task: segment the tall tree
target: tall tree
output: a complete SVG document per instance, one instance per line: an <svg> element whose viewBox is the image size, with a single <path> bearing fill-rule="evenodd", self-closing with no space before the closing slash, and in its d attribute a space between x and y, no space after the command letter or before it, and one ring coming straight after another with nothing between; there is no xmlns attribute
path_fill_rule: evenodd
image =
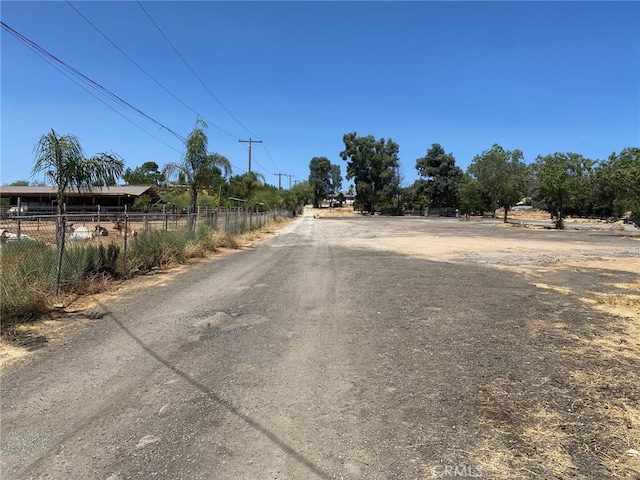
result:
<svg viewBox="0 0 640 480"><path fill-rule="evenodd" d="M331 182L331 191L333 195L333 199L335 199L337 194L339 193L342 187L343 178L342 177L340 165L332 164L331 167L331 176L330 174Z"/></svg>
<svg viewBox="0 0 640 480"><path fill-rule="evenodd" d="M332 168L329 160L325 157L313 157L310 162L309 167L310 171L309 178L309 183L313 189L313 206L318 209L321 205L322 201L326 198L328 193L332 191Z"/></svg>
<svg viewBox="0 0 640 480"><path fill-rule="evenodd" d="M157 163L152 161L145 162L133 170L127 168L122 176L124 181L129 185L151 185L158 186L165 181L165 176L159 171L159 167Z"/></svg>
<svg viewBox="0 0 640 480"><path fill-rule="evenodd" d="M590 178L593 167L593 161L575 153L556 153L552 155L539 156L531 167L534 177L537 198L545 204L552 217L556 219L555 223L557 228L563 228L566 210L574 207L582 202L586 196L590 196Z"/></svg>
<svg viewBox="0 0 640 480"><path fill-rule="evenodd" d="M459 190L460 212L468 216L475 213L481 213L490 209L490 203L487 198L484 189L478 180L467 171L459 184Z"/></svg>
<svg viewBox="0 0 640 480"><path fill-rule="evenodd" d="M509 208L519 201L525 196L528 182L528 170L526 164L522 161L523 155L520 150L504 150L499 144L494 144L492 148L474 157L468 171L479 183L486 197L489 201L489 205L494 217L496 209L504 208L504 222L507 222Z"/></svg>
<svg viewBox="0 0 640 480"><path fill-rule="evenodd" d="M246 199L246 206L248 210L251 209L251 203L252 199L263 186L264 182L264 177L260 174L252 171L236 177L233 181L234 186L240 197Z"/></svg>
<svg viewBox="0 0 640 480"><path fill-rule="evenodd" d="M458 184L462 179L463 175L463 171L455 165L455 158L450 152L448 155L440 144L434 143L427 151L426 155L416 160L416 168L420 176L425 177L428 183L427 191L431 201L431 206L439 208L448 207L452 207L456 208L458 205Z"/></svg>
<svg viewBox="0 0 640 480"><path fill-rule="evenodd" d="M421 216L422 215L425 207L430 204L428 189L428 184L425 179L419 178L411 185L402 189L401 193L402 195L403 205L410 210L419 210Z"/></svg>
<svg viewBox="0 0 640 480"><path fill-rule="evenodd" d="M124 166L123 160L113 153L99 153L90 158L85 158L78 139L70 134L59 136L53 129L47 134L43 135L34 147L35 161L32 171L32 177L44 171L45 179L57 188L57 214L62 215L65 196L67 191L74 188L80 191L91 191L92 187L100 187L110 185L117 179L121 177Z"/></svg>
<svg viewBox="0 0 640 480"><path fill-rule="evenodd" d="M382 138L377 140L371 135L364 137L358 137L356 131L342 136L345 148L340 154L341 158L347 162L347 180L354 179L356 187L356 202L368 210L373 215L376 209L377 202L382 199L384 195L396 191L397 173L399 166L399 146L390 139L386 141Z"/></svg>
<svg viewBox="0 0 640 480"><path fill-rule="evenodd" d="M198 118L196 126L187 139L185 157L181 163L171 163L166 165L163 172L167 179L177 176L182 176L189 187L191 198L191 210L195 213L197 206L197 198L199 189L210 184L210 180L212 168L219 167L224 171L225 175L231 174L231 165L228 159L221 155L208 153L208 137L202 128L209 128L204 120Z"/></svg>
<svg viewBox="0 0 640 480"><path fill-rule="evenodd" d="M617 214L621 215L628 211L632 211L631 215L633 220L636 225L640 226L640 148L634 147L624 148L619 154L612 153L607 162L613 181L613 191L615 195L615 199L613 203L614 208Z"/></svg>

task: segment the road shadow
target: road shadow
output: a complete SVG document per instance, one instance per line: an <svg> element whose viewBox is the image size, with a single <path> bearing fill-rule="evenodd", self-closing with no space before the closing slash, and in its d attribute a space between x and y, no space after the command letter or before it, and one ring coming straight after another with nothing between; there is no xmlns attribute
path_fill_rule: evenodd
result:
<svg viewBox="0 0 640 480"><path fill-rule="evenodd" d="M127 327L114 313L110 311L102 304L98 303L105 313L103 318L109 318L138 345L153 358L173 373L180 377L214 401L255 430L260 433L286 454L305 467L316 476L327 480L334 477L300 453L267 428L243 413L229 401L222 398L212 390L172 364L152 349L130 330Z"/></svg>

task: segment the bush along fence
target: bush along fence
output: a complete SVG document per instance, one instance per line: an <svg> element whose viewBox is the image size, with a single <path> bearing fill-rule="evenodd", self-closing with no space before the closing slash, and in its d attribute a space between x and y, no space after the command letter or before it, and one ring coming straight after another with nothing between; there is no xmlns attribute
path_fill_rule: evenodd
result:
<svg viewBox="0 0 640 480"><path fill-rule="evenodd" d="M249 212L239 209L203 209L196 213L124 213L113 218L98 211L61 215L23 215L0 219L0 305L3 324L6 317L27 317L46 310L46 299L53 294L83 291L83 287L92 278L110 276L126 276L135 271L145 271L196 256L203 256L206 251L228 244L231 237L261 227L280 218L292 217L291 210L276 210L261 212Z"/></svg>

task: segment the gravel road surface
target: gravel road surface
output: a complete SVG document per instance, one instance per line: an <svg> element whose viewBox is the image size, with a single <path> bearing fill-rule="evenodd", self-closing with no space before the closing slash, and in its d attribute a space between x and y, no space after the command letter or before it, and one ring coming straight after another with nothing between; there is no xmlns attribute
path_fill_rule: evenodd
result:
<svg viewBox="0 0 640 480"><path fill-rule="evenodd" d="M570 333L593 331L595 320L615 320L568 295L535 286L529 273L494 267L524 264L542 268L568 256L577 261L588 259L591 242L603 251L631 262L639 247L638 241L619 235L534 232L551 247L546 252L520 251L517 245L533 232L454 220L302 217L274 235L242 251L194 265L146 290L133 290L104 301L68 319L77 330L3 369L1 466L2 479L425 479L457 475L476 478L570 478L557 476L542 441L529 434L530 415L541 410L564 415L575 395L585 399L576 373L589 366L586 347L557 325L571 322ZM385 247L379 238L412 237L420 245L425 235L471 243L488 235L516 247L502 255L490 249L466 253L453 247L441 260ZM565 470L576 478L633 478L636 463L615 471L598 455L585 454L582 446L594 431L586 420L581 420L590 434L577 431L564 440ZM596 286L600 289L606 272L599 270L587 276L572 270L546 273L545 283L570 282L579 296ZM612 397L639 400L632 364L594 362L612 375L627 374L630 387ZM634 281L633 271L616 271L616 282ZM584 347L581 357L565 353L578 343ZM613 446L623 459L625 445Z"/></svg>

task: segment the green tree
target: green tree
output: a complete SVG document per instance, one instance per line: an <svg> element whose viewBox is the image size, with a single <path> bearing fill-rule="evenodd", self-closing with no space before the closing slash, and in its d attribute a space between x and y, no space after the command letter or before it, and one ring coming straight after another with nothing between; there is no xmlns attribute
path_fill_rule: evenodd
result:
<svg viewBox="0 0 640 480"><path fill-rule="evenodd" d="M458 185L460 206L459 207L461 213L467 216L478 213L482 213L490 209L490 203L480 182L468 172L464 174L463 178Z"/></svg>
<svg viewBox="0 0 640 480"><path fill-rule="evenodd" d="M496 209L504 208L504 221L506 224L509 209L526 195L528 180L528 170L526 164L522 161L523 155L520 150L504 150L499 144L494 144L492 148L475 157L467 170L479 183L486 197L489 201L489 206L494 218Z"/></svg>
<svg viewBox="0 0 640 480"><path fill-rule="evenodd" d="M377 140L371 135L364 137L358 137L356 131L342 136L345 148L340 154L341 158L347 162L347 180L355 179L356 195L355 203L366 209L373 215L376 210L376 204L386 196L396 191L396 186L398 178L399 159L398 155L399 146L390 139L386 141L382 138Z"/></svg>
<svg viewBox="0 0 640 480"><path fill-rule="evenodd" d="M245 205L248 211L253 206L251 205L252 199L261 188L263 188L264 182L264 178L261 174L254 172L247 172L247 173L233 177L230 180L232 196L240 198L246 201Z"/></svg>
<svg viewBox="0 0 640 480"><path fill-rule="evenodd" d="M148 212L151 205L152 200L150 196L146 194L144 194L137 197L134 201L133 206L137 208L138 208L144 212Z"/></svg>
<svg viewBox="0 0 640 480"><path fill-rule="evenodd" d="M601 217L607 217L621 213L616 210L616 196L617 192L616 179L616 168L610 157L608 161L603 161L598 163L593 172L591 196L592 208L593 213ZM615 153L611 155L615 156Z"/></svg>
<svg viewBox="0 0 640 480"><path fill-rule="evenodd" d="M185 182L189 187L191 198L191 208L192 212L196 212L198 191L201 187L209 185L212 168L219 167L223 169L227 176L231 171L230 161L221 155L208 153L208 137L202 128L209 128L204 120L198 119L196 126L189 136L186 143L186 153L182 163L171 163L166 165L163 172L167 179L183 176Z"/></svg>
<svg viewBox="0 0 640 480"><path fill-rule="evenodd" d="M624 148L619 154L612 153L606 163L610 172L610 176L613 184L612 188L615 198L613 203L614 211L620 216L628 211L632 212L632 219L636 225L640 225L640 148L634 147Z"/></svg>
<svg viewBox="0 0 640 480"><path fill-rule="evenodd" d="M577 153L556 153L552 155L539 156L531 167L534 177L536 199L541 201L554 219L557 228L564 228L564 219L567 209L571 209L581 204L585 198L590 196L591 183L591 174L594 162Z"/></svg>
<svg viewBox="0 0 640 480"><path fill-rule="evenodd" d="M333 195L332 200L336 199L336 196L340 191L342 187L343 177L342 177L340 165L332 164L331 167L331 172L330 176L331 180L331 191Z"/></svg>
<svg viewBox="0 0 640 480"><path fill-rule="evenodd" d="M313 190L310 185L308 181L299 182L294 185L291 190L295 196L295 206L300 207L308 204L312 202L313 198Z"/></svg>
<svg viewBox="0 0 640 480"><path fill-rule="evenodd" d="M430 205L437 208L450 207L458 208L458 184L461 180L463 176L463 171L455 165L455 158L450 152L448 155L440 144L434 143L427 151L426 155L416 160L416 168L420 176L425 177L428 183L427 192L431 202Z"/></svg>
<svg viewBox="0 0 640 480"><path fill-rule="evenodd" d="M25 180L17 180L19 181L15 181L9 184L9 186L29 186L29 181Z"/></svg>
<svg viewBox="0 0 640 480"><path fill-rule="evenodd" d="M309 183L313 189L313 206L318 209L321 205L322 201L326 198L328 193L332 191L332 168L329 160L325 157L313 157L310 162L309 167L310 171L309 178Z"/></svg>
<svg viewBox="0 0 640 480"><path fill-rule="evenodd" d="M157 163L150 161L151 162L146 162L132 170L128 167L123 174L123 180L129 185L149 185L158 186L165 182L165 175L159 171L159 167Z"/></svg>
<svg viewBox="0 0 640 480"><path fill-rule="evenodd" d="M428 183L426 179L419 178L411 185L402 189L403 206L410 210L418 210L421 216L423 213L425 207L429 205L430 201L428 190Z"/></svg>
<svg viewBox="0 0 640 480"><path fill-rule="evenodd" d="M92 187L100 187L108 185L123 174L124 162L114 153L99 153L90 158L85 158L79 142L75 136L68 134L60 136L53 129L47 134L43 135L34 147L35 161L32 171L32 177L44 171L45 177L53 186L57 187L57 214L62 215L66 192L70 189L76 189L80 191L91 191Z"/></svg>

